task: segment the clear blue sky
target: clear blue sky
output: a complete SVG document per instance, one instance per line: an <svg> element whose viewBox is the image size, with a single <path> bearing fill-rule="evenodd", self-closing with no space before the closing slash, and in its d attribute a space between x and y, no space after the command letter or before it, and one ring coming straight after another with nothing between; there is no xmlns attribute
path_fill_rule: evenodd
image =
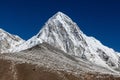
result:
<svg viewBox="0 0 120 80"><path fill-rule="evenodd" d="M118 0L0 0L0 27L9 32L13 34L17 34L18 35L24 39L28 39L37 33L41 28L47 20L47 19L53 15L57 12L60 11L66 14L70 17L79 25L81 30L86 34L90 36L94 36L104 44L118 51L120 51L120 1Z"/></svg>

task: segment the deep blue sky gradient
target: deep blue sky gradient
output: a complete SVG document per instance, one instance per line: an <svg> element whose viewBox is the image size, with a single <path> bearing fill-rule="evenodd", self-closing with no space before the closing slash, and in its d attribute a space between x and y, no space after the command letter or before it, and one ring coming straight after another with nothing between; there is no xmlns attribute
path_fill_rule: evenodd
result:
<svg viewBox="0 0 120 80"><path fill-rule="evenodd" d="M66 14L70 17L79 25L81 30L86 34L90 36L94 36L95 37L103 43L103 44L108 46L118 51L120 51L120 1L118 0L0 0L0 27L5 30L13 34L14 34L18 35L24 39L28 39L34 35L38 33L41 28L48 19L49 18L57 12L60 11Z"/></svg>

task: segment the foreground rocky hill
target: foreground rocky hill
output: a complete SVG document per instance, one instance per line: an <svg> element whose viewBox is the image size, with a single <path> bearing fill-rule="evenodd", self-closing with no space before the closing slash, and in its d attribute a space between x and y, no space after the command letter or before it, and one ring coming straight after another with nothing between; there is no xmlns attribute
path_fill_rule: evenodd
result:
<svg viewBox="0 0 120 80"><path fill-rule="evenodd" d="M65 71L56 70L52 70L48 68L40 67L36 67L38 66L26 63L23 63L17 64L12 61L6 60L4 60L0 59L0 65L1 63L0 72L0 80L120 80L120 77L115 77L111 75L106 74L92 73L87 73L81 74L78 76L75 75L71 73L63 72Z"/></svg>
<svg viewBox="0 0 120 80"><path fill-rule="evenodd" d="M8 53L0 54L0 80L120 80L120 77L118 73L105 69L107 68L100 67L91 63L78 59L74 56L67 55L67 54L60 50L51 46L46 43L45 43L35 46L34 47L24 51L16 53Z"/></svg>

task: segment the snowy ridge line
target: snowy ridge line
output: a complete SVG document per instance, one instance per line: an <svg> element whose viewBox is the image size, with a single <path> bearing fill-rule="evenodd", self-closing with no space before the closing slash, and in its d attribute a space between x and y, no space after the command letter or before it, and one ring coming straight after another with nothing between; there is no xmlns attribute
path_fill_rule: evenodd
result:
<svg viewBox="0 0 120 80"><path fill-rule="evenodd" d="M0 28L0 53L5 53L10 52L16 47L21 44L25 42L25 40L21 39L19 36L15 35L13 35L7 32Z"/></svg>

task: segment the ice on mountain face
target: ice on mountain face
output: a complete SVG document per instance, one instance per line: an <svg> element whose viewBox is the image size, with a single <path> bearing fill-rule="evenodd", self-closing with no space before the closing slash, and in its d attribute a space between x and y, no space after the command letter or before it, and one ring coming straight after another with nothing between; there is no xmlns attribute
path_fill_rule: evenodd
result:
<svg viewBox="0 0 120 80"><path fill-rule="evenodd" d="M19 37L15 35L11 35L11 34L7 32L2 29L0 29L0 53L12 52L13 49L20 44L24 42L24 40L23 40Z"/></svg>
<svg viewBox="0 0 120 80"><path fill-rule="evenodd" d="M62 50L67 53L91 62L100 66L108 68L112 68L116 69L120 67L119 64L119 57L114 50L109 48L105 46L100 42L96 39L95 38L86 36L79 28L76 23L73 22L68 16L61 12L59 12L57 13L47 21L43 27L38 34L27 41L23 44L16 48L16 52L18 50L24 50L31 47L41 43L44 42L46 42L55 47Z"/></svg>

